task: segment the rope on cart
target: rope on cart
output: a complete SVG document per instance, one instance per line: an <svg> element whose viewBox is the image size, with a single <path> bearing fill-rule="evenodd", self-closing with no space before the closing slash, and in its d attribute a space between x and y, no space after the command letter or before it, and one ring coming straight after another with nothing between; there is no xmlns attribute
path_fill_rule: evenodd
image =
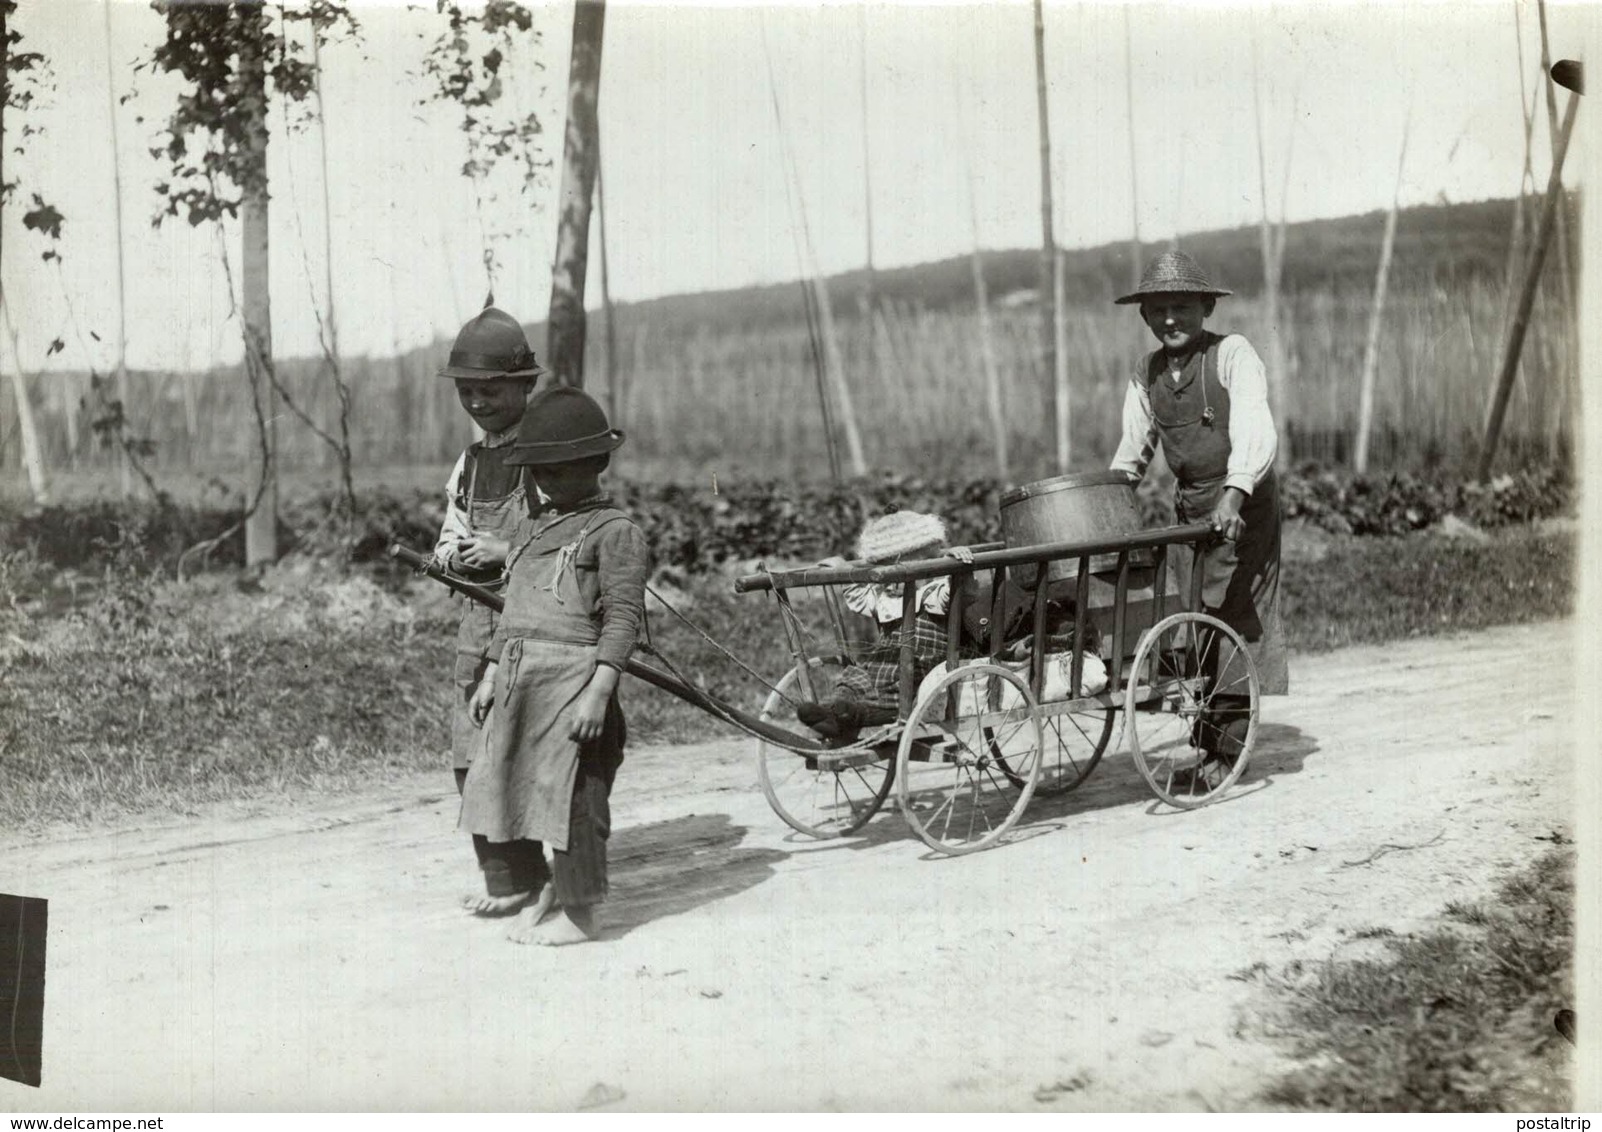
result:
<svg viewBox="0 0 1602 1132"><path fill-rule="evenodd" d="M720 643L682 612L678 610L651 586L647 585L646 590L653 597L670 613L725 657L764 686L788 700L789 698L757 671ZM648 613L645 617L646 635L649 640L649 618ZM655 653L653 645L653 654L666 663L670 663L659 653Z"/></svg>

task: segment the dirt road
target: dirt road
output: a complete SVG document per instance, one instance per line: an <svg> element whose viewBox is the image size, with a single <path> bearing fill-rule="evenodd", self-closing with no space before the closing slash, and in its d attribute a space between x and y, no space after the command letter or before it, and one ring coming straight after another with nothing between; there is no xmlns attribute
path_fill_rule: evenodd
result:
<svg viewBox="0 0 1602 1132"><path fill-rule="evenodd" d="M51 915L43 1089L0 1081L0 1111L247 1109L666 1108L1221 1108L1245 1106L1285 1063L1248 1025L1263 992L1229 976L1255 963L1326 958L1361 927L1413 928L1449 900L1483 897L1501 875L1547 848L1534 838L1569 828L1572 626L1545 624L1296 659L1291 697L1266 701L1263 735L1244 785L1220 804L1187 814L1155 810L1127 754L1111 755L1077 794L1034 803L1009 844L965 858L931 859L891 806L855 840L797 841L765 806L745 742L633 751L615 793L614 897L603 942L556 952L506 943L503 924L465 918L454 902L475 880L446 773L263 818L221 813L200 822L5 848L0 890L49 898Z"/></svg>

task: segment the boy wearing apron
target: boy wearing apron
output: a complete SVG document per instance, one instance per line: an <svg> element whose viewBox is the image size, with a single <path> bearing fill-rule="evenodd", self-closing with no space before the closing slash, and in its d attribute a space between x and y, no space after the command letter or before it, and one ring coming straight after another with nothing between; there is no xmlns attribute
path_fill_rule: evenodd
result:
<svg viewBox="0 0 1602 1132"><path fill-rule="evenodd" d="M525 469L506 461L537 377L546 372L537 364L520 325L509 314L488 306L462 328L440 376L454 381L462 407L485 434L459 457L446 486L448 509L433 555L443 567L469 581L495 589L503 584L503 567L513 535L527 516ZM453 677L455 689L450 730L455 779L460 793L470 764L483 746L483 734L470 717L469 702L488 664L488 651L497 618L488 608L460 598L463 608L456 641ZM475 855L484 877L485 893L464 895L462 906L477 915L507 915L520 909L548 883L549 871L540 848L529 841L493 846L483 837L473 837Z"/></svg>
<svg viewBox="0 0 1602 1132"><path fill-rule="evenodd" d="M606 843L610 830L609 794L623 756L626 728L616 694L619 678L635 646L643 617L649 550L642 530L601 492L598 477L623 439L594 400L575 388L558 386L533 398L507 463L528 466L531 480L549 504L517 533L507 560L506 604L489 648L490 663L470 703L475 721L485 721L485 744L466 776L460 826L493 846L523 840L552 846L554 882L524 909L510 936L516 942L555 946L594 940L598 930L596 910L608 891Z"/></svg>
<svg viewBox="0 0 1602 1132"><path fill-rule="evenodd" d="M1121 441L1110 467L1139 482L1159 442L1176 479L1176 520L1182 524L1208 522L1221 537L1207 549L1202 560L1202 608L1240 633L1256 665L1262 694L1287 694L1288 673L1279 606L1280 513L1274 469L1278 435L1269 409L1264 364L1244 336L1214 334L1203 327L1218 298L1232 293L1213 285L1196 261L1181 251L1161 253L1146 270L1136 290L1115 300L1120 304L1139 304L1142 318L1161 346L1142 358L1125 395ZM1220 701L1218 709L1199 721L1192 739L1211 761L1231 762L1239 752L1247 724L1241 705ZM1227 687L1232 679L1227 658L1216 678L1218 687Z"/></svg>

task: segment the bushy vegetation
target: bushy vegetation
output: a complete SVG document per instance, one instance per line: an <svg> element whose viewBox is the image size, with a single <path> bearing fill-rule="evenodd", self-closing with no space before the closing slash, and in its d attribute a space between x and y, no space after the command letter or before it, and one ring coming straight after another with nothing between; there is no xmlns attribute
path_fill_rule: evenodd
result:
<svg viewBox="0 0 1602 1132"><path fill-rule="evenodd" d="M1446 908L1441 927L1403 937L1376 931L1385 951L1380 957L1293 964L1264 981L1283 996L1281 1026L1304 1065L1265 1092L1268 1102L1303 1109L1348 1112L1564 1111L1570 1106L1570 1056L1553 1020L1560 1009L1572 1009L1573 863L1570 851L1554 850L1502 885L1494 901Z"/></svg>
<svg viewBox="0 0 1602 1132"><path fill-rule="evenodd" d="M850 549L866 515L903 507L944 516L955 542L977 543L1000 538L999 505L1005 486L993 478L953 479L887 476L838 486L761 480L685 485L619 480L610 489L644 527L658 563L692 573L716 570L731 562L811 560ZM1434 526L1448 515L1486 529L1564 514L1573 507L1574 482L1562 466L1521 471L1479 485L1443 475L1387 474L1366 477L1308 467L1284 476L1281 491L1284 514L1335 534L1397 535ZM172 572L184 551L235 527L239 513L214 506L167 502L120 505L104 501L7 513L0 506L0 553L24 551L55 568L97 569L113 559ZM390 542L431 548L443 517L443 492L372 490L361 493L362 512L353 518L341 497L327 492L292 498L282 507L280 543L293 555L351 564L383 562ZM1168 488L1149 481L1137 496L1148 526L1173 521ZM243 561L243 536L237 530L205 556L191 555L186 566L237 565Z"/></svg>

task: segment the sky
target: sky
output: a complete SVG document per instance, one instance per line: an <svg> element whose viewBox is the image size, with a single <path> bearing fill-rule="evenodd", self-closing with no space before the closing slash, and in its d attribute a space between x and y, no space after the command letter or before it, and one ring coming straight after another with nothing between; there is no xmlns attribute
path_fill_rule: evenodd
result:
<svg viewBox="0 0 1602 1132"><path fill-rule="evenodd" d="M886 268L990 249L1038 245L1042 237L1032 9L1028 3L687 5L609 0L599 110L610 288L615 301L788 280L804 268L829 273L860 267L869 259ZM1308 2L1124 3L1049 2L1044 8L1056 239L1068 248L1255 223L1262 209L1297 220L1373 211L1390 205L1406 126L1402 204L1508 197L1518 189L1523 153L1520 85L1535 91L1540 39L1533 0L1358 3ZM525 321L541 320L548 304L558 171L535 193L522 193L503 175L477 193L460 170L466 149L452 112L425 103L418 62L444 20L427 6L356 0L363 40L324 48L324 125L289 131L275 110L271 145L273 349L282 356L317 353L317 311L327 309L326 229L342 353L381 356L453 334L492 288L482 260L487 236L496 254L495 301ZM228 282L238 283L238 230L152 224L163 165L147 155L179 90L176 81L134 68L161 40L164 22L143 0L23 0L13 26L49 61L54 85L25 119L41 129L5 167L65 214L60 264L42 262L43 239L21 228L19 207L4 215L0 365L109 370L118 352L117 179L121 182L127 363L134 368L201 368L241 356ZM536 6L537 44L523 44L507 65L509 104L540 114L545 152L558 166L572 2ZM1548 10L1555 55L1593 30L1599 5L1555 2ZM1547 160L1544 104L1536 123L1535 176L1544 188ZM592 250L588 305L599 304L598 251ZM1256 139L1260 106L1266 168L1259 173ZM327 208L320 149L328 150Z"/></svg>

